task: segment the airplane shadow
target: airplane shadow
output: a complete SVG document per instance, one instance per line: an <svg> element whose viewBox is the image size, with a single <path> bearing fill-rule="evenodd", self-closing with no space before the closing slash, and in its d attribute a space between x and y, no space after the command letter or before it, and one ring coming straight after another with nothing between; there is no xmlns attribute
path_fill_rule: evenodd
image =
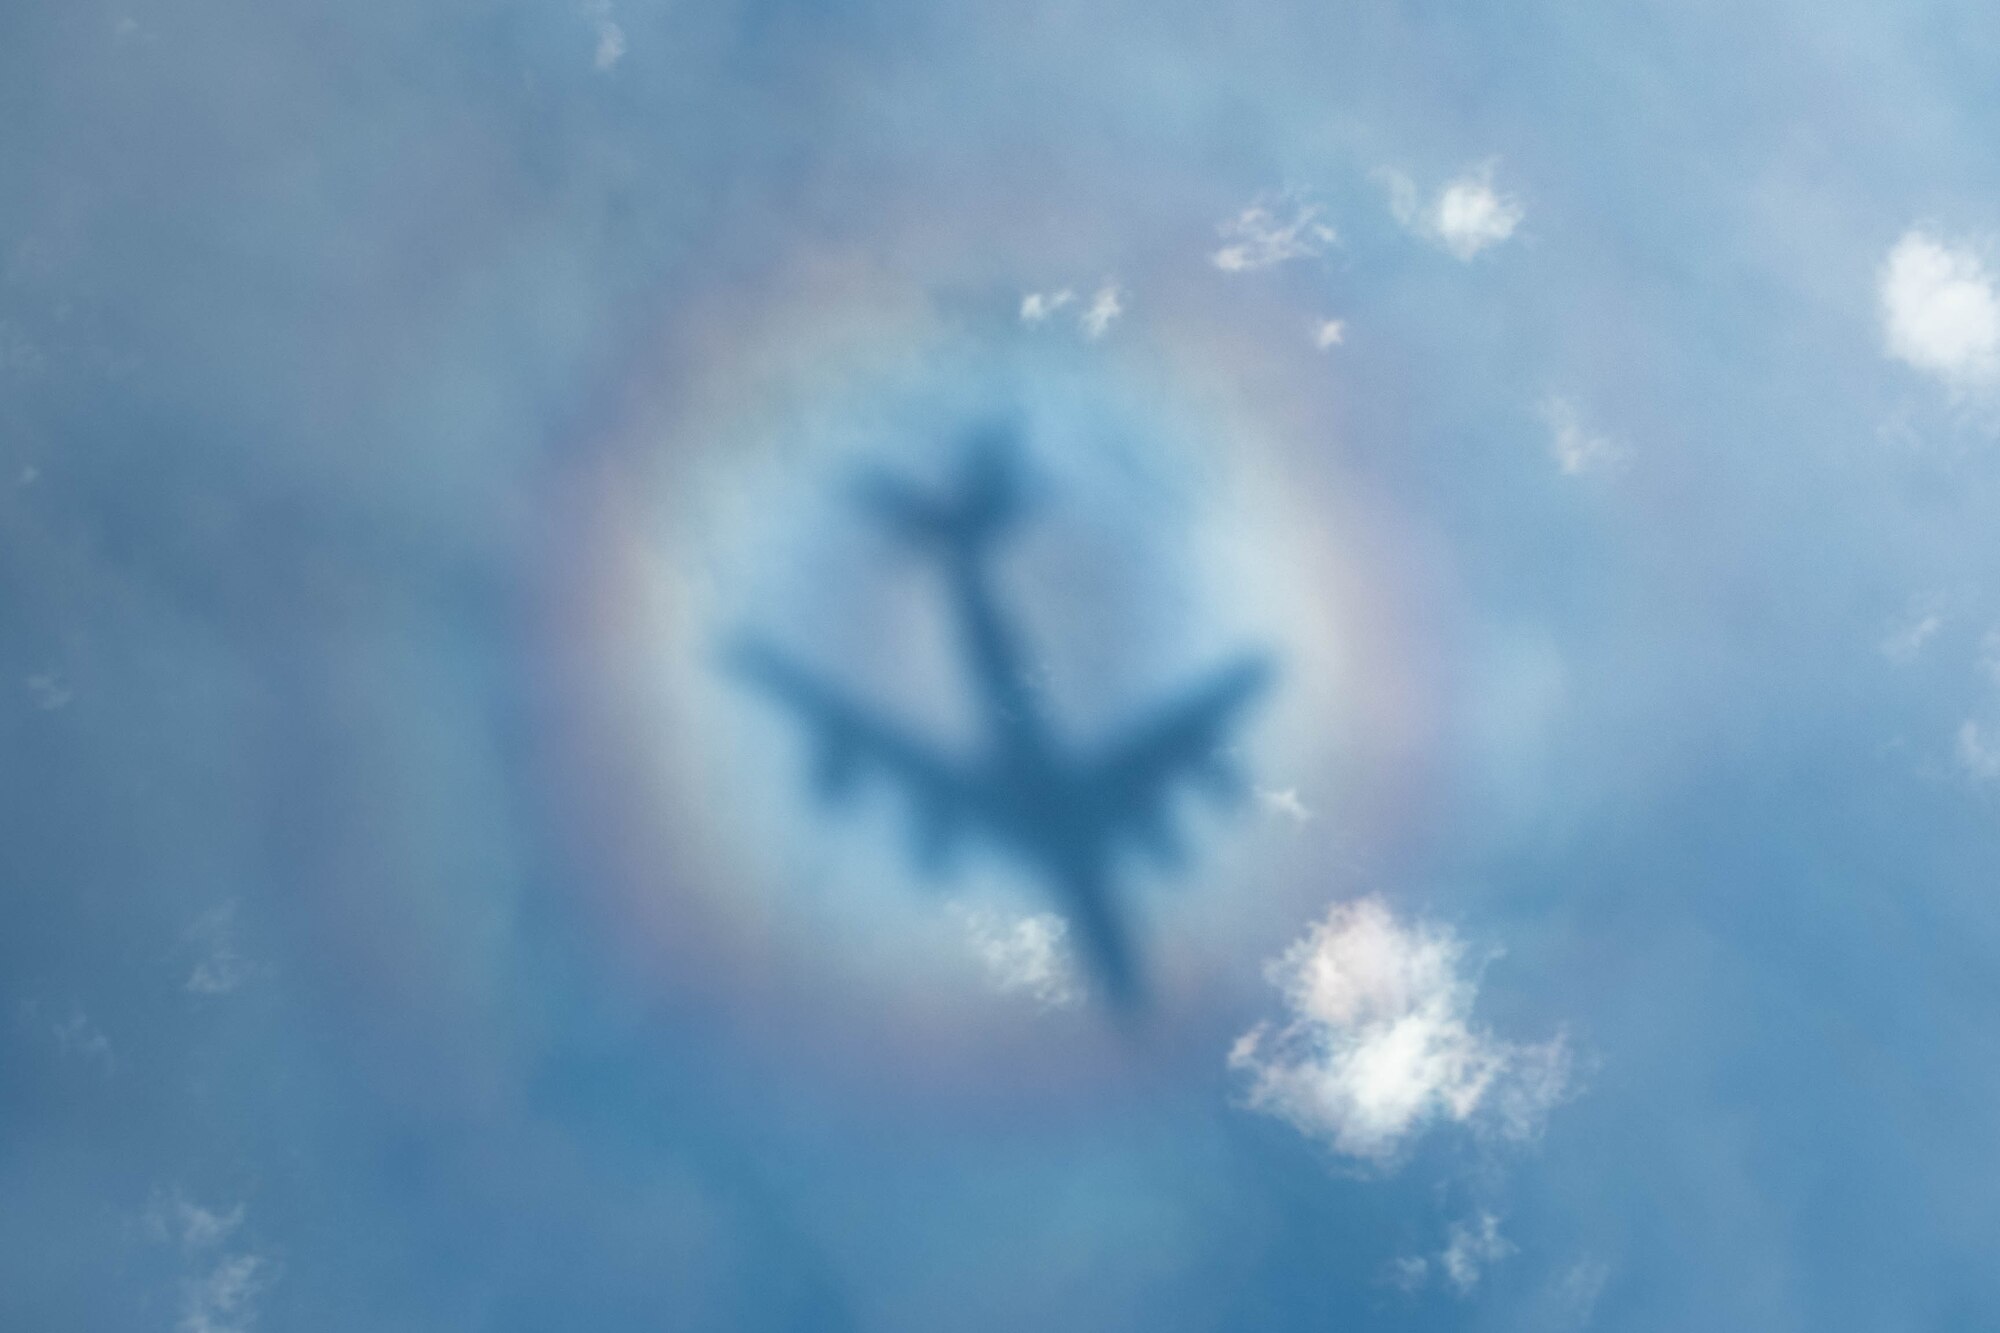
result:
<svg viewBox="0 0 2000 1333"><path fill-rule="evenodd" d="M994 595L990 572L996 549L1046 495L1026 487L1018 444L1006 431L987 431L967 443L955 488L932 495L884 472L869 472L855 486L855 498L866 513L937 570L963 666L978 700L982 737L969 753L953 753L885 711L865 704L819 671L752 632L739 635L726 648L724 663L730 674L792 713L812 738L811 788L822 805L837 806L867 777L898 785L911 804L910 855L920 873L941 881L953 871L959 846L970 841L1003 854L1048 889L1097 988L1115 1008L1130 1011L1143 1005L1144 984L1118 882L1126 851L1140 848L1169 870L1187 863L1172 804L1183 785L1234 804L1247 788L1230 757L1232 738L1274 679L1273 663L1262 653L1244 653L1131 717L1105 743L1077 747L1058 736L1029 676L1021 638Z"/></svg>

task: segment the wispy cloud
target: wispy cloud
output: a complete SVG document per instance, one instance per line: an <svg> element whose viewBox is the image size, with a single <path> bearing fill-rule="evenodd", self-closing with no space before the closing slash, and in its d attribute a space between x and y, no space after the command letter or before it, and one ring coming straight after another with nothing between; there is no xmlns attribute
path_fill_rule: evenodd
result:
<svg viewBox="0 0 2000 1333"><path fill-rule="evenodd" d="M1945 624L1945 619L1934 598L1915 599L1905 614L1890 626L1878 648L1887 661L1897 665L1909 665L1919 658L1930 641Z"/></svg>
<svg viewBox="0 0 2000 1333"><path fill-rule="evenodd" d="M1525 217L1525 208L1516 198L1497 189L1493 182L1494 166L1490 163L1449 182L1426 204L1417 186L1405 173L1391 171L1378 173L1387 188L1391 213L1405 229L1436 244L1461 261L1469 261L1482 252L1511 238Z"/></svg>
<svg viewBox="0 0 2000 1333"><path fill-rule="evenodd" d="M1412 1140L1439 1122L1468 1124L1512 1138L1531 1137L1566 1089L1571 1059L1563 1036L1535 1046L1500 1040L1472 1023L1476 985L1463 971L1464 947L1444 928L1421 923L1404 926L1378 898L1336 905L1265 971L1284 997L1287 1013L1283 1022L1260 1024L1236 1040L1228 1063L1249 1077L1248 1106L1279 1117L1343 1155L1382 1165L1390 1161Z"/></svg>
<svg viewBox="0 0 2000 1333"><path fill-rule="evenodd" d="M1952 245L1913 227L1894 244L1880 270L1879 287L1885 353L1960 390L1990 386L2000 375L2000 304L1993 278L1981 256L1969 247Z"/></svg>
<svg viewBox="0 0 2000 1333"><path fill-rule="evenodd" d="M270 1264L263 1256L246 1253L221 1255L212 1266L183 1284L181 1316L177 1325L179 1333L247 1333L256 1326L257 1302L271 1282Z"/></svg>
<svg viewBox="0 0 2000 1333"><path fill-rule="evenodd" d="M208 1249L226 1240L241 1225L246 1209L241 1203L226 1211L213 1210L193 1202L179 1191L166 1194L156 1194L148 1214L148 1223L156 1238L171 1241L191 1251Z"/></svg>
<svg viewBox="0 0 2000 1333"><path fill-rule="evenodd" d="M235 903L229 901L201 916L187 931L186 938L199 952L185 983L185 989L192 994L207 996L224 995L237 989L253 974L253 968L238 949Z"/></svg>
<svg viewBox="0 0 2000 1333"><path fill-rule="evenodd" d="M74 700L74 692L58 673L50 671L29 675L23 683L36 708L45 711L58 711Z"/></svg>
<svg viewBox="0 0 2000 1333"><path fill-rule="evenodd" d="M590 18L597 38L593 62L599 72L610 72L625 55L627 50L626 37L621 25L613 19L609 0L594 0L585 6L586 16Z"/></svg>
<svg viewBox="0 0 2000 1333"><path fill-rule="evenodd" d="M1074 301L1076 295L1072 289L1065 288L1051 293L1030 293L1024 297L1020 305L1019 316L1023 323L1032 325L1042 323L1051 315Z"/></svg>
<svg viewBox="0 0 2000 1333"><path fill-rule="evenodd" d="M1500 1217L1486 1210L1450 1224L1443 1248L1433 1255L1405 1255L1392 1260L1386 1275L1388 1283L1410 1294L1427 1285L1434 1271L1460 1295L1469 1295L1487 1269L1516 1252L1516 1247L1500 1234Z"/></svg>
<svg viewBox="0 0 2000 1333"><path fill-rule="evenodd" d="M1515 1247L1499 1233L1499 1218L1489 1211L1453 1224L1448 1232L1447 1245L1440 1257L1440 1264L1450 1284L1462 1294L1470 1292L1486 1268L1514 1253Z"/></svg>
<svg viewBox="0 0 2000 1333"><path fill-rule="evenodd" d="M1955 754L1960 767L1968 776L1977 781L1988 782L2000 779L2000 729L1968 717L1961 724L1955 737Z"/></svg>
<svg viewBox="0 0 2000 1333"><path fill-rule="evenodd" d="M1407 1293L1415 1293L1429 1280L1430 1260L1425 1255L1406 1255L1396 1257L1390 1261L1384 1278L1389 1284Z"/></svg>
<svg viewBox="0 0 2000 1333"><path fill-rule="evenodd" d="M116 1064L114 1049L108 1037L79 1007L73 1006L58 1019L39 999L27 999L19 1005L17 1013L23 1028L53 1042L61 1055L94 1067L107 1076L113 1072Z"/></svg>
<svg viewBox="0 0 2000 1333"><path fill-rule="evenodd" d="M175 1326L178 1333L251 1333L257 1322L259 1301L276 1278L276 1267L268 1257L247 1246L234 1244L247 1210L241 1202L227 1210L205 1208L177 1192L156 1196L146 1218L155 1238L176 1245L182 1253L187 1272L180 1282L180 1312Z"/></svg>
<svg viewBox="0 0 2000 1333"><path fill-rule="evenodd" d="M1077 328L1090 340L1101 340L1124 311L1124 293L1114 280L1107 279L1076 313ZM1072 288L1064 287L1056 290L1031 292L1023 296L1018 309L1019 321L1028 326L1043 325L1059 312L1076 305L1079 294Z"/></svg>
<svg viewBox="0 0 2000 1333"><path fill-rule="evenodd" d="M1541 403L1540 414L1550 433L1550 449L1560 471L1567 475L1577 475L1608 466L1622 459L1623 449L1608 436L1588 428L1578 405L1566 396L1551 396Z"/></svg>
<svg viewBox="0 0 2000 1333"><path fill-rule="evenodd" d="M1113 324L1124 312L1122 293L1115 283L1107 282L1094 295L1090 304L1080 317L1080 322L1086 336L1094 340L1102 338Z"/></svg>
<svg viewBox="0 0 2000 1333"><path fill-rule="evenodd" d="M1298 824L1305 824L1313 819L1313 813L1303 802L1296 788L1275 789L1258 787L1255 794L1259 804L1272 813L1289 819Z"/></svg>
<svg viewBox="0 0 2000 1333"><path fill-rule="evenodd" d="M1540 1327L1556 1332L1583 1329L1589 1324L1611 1275L1610 1266L1596 1259L1585 1258L1557 1274L1543 1294Z"/></svg>
<svg viewBox="0 0 2000 1333"><path fill-rule="evenodd" d="M2000 628L1987 629L1981 638L1979 653L1979 668L1990 684L2000 688Z"/></svg>
<svg viewBox="0 0 2000 1333"><path fill-rule="evenodd" d="M1327 318L1319 321L1314 325L1313 336L1314 345L1320 350L1325 351L1343 343L1345 339L1345 322L1339 319Z"/></svg>
<svg viewBox="0 0 2000 1333"><path fill-rule="evenodd" d="M1322 220L1322 209L1316 204L1259 200L1218 226L1217 231L1224 244L1210 255L1215 267L1225 272L1245 272L1267 268L1295 259L1316 257L1338 241L1336 230Z"/></svg>
<svg viewBox="0 0 2000 1333"><path fill-rule="evenodd" d="M2000 629L1989 629L1980 638L1973 663L1980 689L1952 736L1952 759L1961 776L1977 784L2000 782ZM1924 614L1889 637L1883 649L1893 662L1904 664L1912 660L1943 621L1942 612L1933 605L1924 607Z"/></svg>
<svg viewBox="0 0 2000 1333"><path fill-rule="evenodd" d="M113 1067L114 1059L111 1044L107 1036L86 1017L81 1010L74 1010L69 1017L54 1025L53 1034L63 1052L99 1066L108 1072Z"/></svg>
<svg viewBox="0 0 2000 1333"><path fill-rule="evenodd" d="M1070 1008L1081 1002L1083 993L1067 938L1068 922L1050 912L1011 918L985 908L963 911L962 918L972 950L984 966L988 980L1001 993L1025 995L1047 1008Z"/></svg>

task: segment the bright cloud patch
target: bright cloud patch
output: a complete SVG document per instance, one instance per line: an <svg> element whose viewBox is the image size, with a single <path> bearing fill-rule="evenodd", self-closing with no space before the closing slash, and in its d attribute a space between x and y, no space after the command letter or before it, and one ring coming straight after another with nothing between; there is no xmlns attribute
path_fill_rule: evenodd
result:
<svg viewBox="0 0 2000 1333"><path fill-rule="evenodd" d="M1391 212L1406 229L1432 240L1461 261L1470 261L1479 253L1512 237L1526 215L1522 204L1495 189L1490 166L1449 182L1427 207L1421 203L1416 185L1401 173L1386 173L1383 178L1388 188Z"/></svg>
<svg viewBox="0 0 2000 1333"><path fill-rule="evenodd" d="M1880 290L1886 354L1962 389L1988 384L2000 375L2000 298L1996 298L1993 279L1979 256L1970 249L1953 247L1912 228L1892 248L1880 272Z"/></svg>
<svg viewBox="0 0 2000 1333"><path fill-rule="evenodd" d="M1236 1040L1228 1062L1249 1077L1248 1106L1279 1117L1345 1155L1382 1164L1436 1122L1474 1124L1516 1139L1531 1136L1565 1090L1570 1062L1562 1037L1528 1047L1498 1040L1471 1023L1476 985L1462 973L1463 947L1449 931L1428 924L1402 925L1382 902L1373 898L1336 906L1265 971L1284 997L1289 1017L1281 1024L1260 1024Z"/></svg>
<svg viewBox="0 0 2000 1333"><path fill-rule="evenodd" d="M1438 238L1448 251L1461 260L1469 260L1481 251L1511 237L1525 214L1518 203L1497 193L1484 177L1462 179L1447 186L1439 198L1435 212L1435 227Z"/></svg>
<svg viewBox="0 0 2000 1333"><path fill-rule="evenodd" d="M1054 914L1046 913L1011 919L990 911L976 910L965 913L964 922L974 952L983 964L989 981L1002 993L1026 995L1047 1008L1069 1008L1084 998L1067 942L1067 922Z"/></svg>
<svg viewBox="0 0 2000 1333"><path fill-rule="evenodd" d="M1223 272L1244 272L1267 268L1294 259L1316 257L1337 240L1335 229L1320 220L1321 210L1317 205L1297 204L1287 215L1264 203L1255 203L1217 228L1224 245L1211 255L1211 262Z"/></svg>

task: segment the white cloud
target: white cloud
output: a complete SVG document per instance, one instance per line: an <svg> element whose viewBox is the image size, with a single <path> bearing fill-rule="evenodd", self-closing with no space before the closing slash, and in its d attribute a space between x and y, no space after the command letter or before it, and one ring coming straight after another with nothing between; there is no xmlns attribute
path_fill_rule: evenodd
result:
<svg viewBox="0 0 2000 1333"><path fill-rule="evenodd" d="M1377 173L1388 190L1390 212L1405 229L1432 241L1462 261L1469 261L1483 251L1512 237L1525 217L1525 209L1518 200L1495 189L1492 180L1493 166L1489 164L1448 183L1427 206L1422 203L1417 186L1407 175L1393 171Z"/></svg>
<svg viewBox="0 0 2000 1333"><path fill-rule="evenodd" d="M1228 1063L1249 1076L1248 1106L1279 1117L1343 1155L1386 1164L1410 1141L1438 1122L1466 1124L1513 1138L1531 1137L1566 1089L1570 1055L1561 1035L1540 1046L1502 1042L1471 1023L1476 985L1461 973L1463 947L1447 929L1421 923L1405 927L1378 898L1336 905L1265 971L1283 995L1289 1015L1281 1025L1260 1024L1236 1040Z"/></svg>
<svg viewBox="0 0 2000 1333"><path fill-rule="evenodd" d="M1211 255L1211 262L1223 272L1245 272L1271 267L1294 259L1316 257L1338 240L1334 229L1320 220L1322 211L1318 205L1299 203L1292 206L1287 217L1282 217L1273 204L1257 201L1216 228L1225 244Z"/></svg>
<svg viewBox="0 0 2000 1333"><path fill-rule="evenodd" d="M1317 322L1314 327L1313 334L1314 345L1321 351L1325 351L1344 342L1345 325L1343 320L1329 318Z"/></svg>
<svg viewBox="0 0 2000 1333"><path fill-rule="evenodd" d="M1979 255L1969 248L1950 246L1917 229L1910 229L1897 241L1882 266L1879 279L1886 354L1962 390L1989 385L2000 375L2000 297L1996 297L1993 279Z"/></svg>
<svg viewBox="0 0 2000 1333"><path fill-rule="evenodd" d="M1056 311L1071 303L1075 298L1075 292L1066 288L1052 293L1030 293L1024 297L1020 305L1019 316L1022 322L1031 325L1041 323Z"/></svg>
<svg viewBox="0 0 2000 1333"><path fill-rule="evenodd" d="M1561 471L1567 475L1576 475L1611 464L1623 456L1620 447L1607 436L1592 431L1586 427L1580 410L1572 400L1553 395L1542 403L1540 413L1551 433L1551 451Z"/></svg>
<svg viewBox="0 0 2000 1333"><path fill-rule="evenodd" d="M1482 1212L1476 1217L1453 1224L1448 1233L1448 1243L1440 1258L1441 1266L1451 1284L1462 1294L1469 1292L1477 1283L1484 1269L1514 1253L1515 1247L1500 1235L1497 1216Z"/></svg>
<svg viewBox="0 0 2000 1333"><path fill-rule="evenodd" d="M1081 1002L1083 994L1067 939L1068 925L1061 917L1046 912L1013 919L989 910L966 910L961 917L974 952L984 966L990 983L1003 994L1024 994L1047 1008L1070 1008Z"/></svg>
<svg viewBox="0 0 2000 1333"><path fill-rule="evenodd" d="M1968 717L1961 725L1956 736L1956 755L1961 768L1972 778L1982 782L2000 779L2000 737L1993 728Z"/></svg>
<svg viewBox="0 0 2000 1333"><path fill-rule="evenodd" d="M1093 340L1103 337L1111 325L1123 312L1122 294L1115 284L1107 282L1095 294L1089 306L1080 317L1080 323L1086 335Z"/></svg>
<svg viewBox="0 0 2000 1333"><path fill-rule="evenodd" d="M1449 184L1437 201L1435 226L1438 237L1447 250L1461 260L1470 260L1481 251L1511 237L1525 215L1522 207L1513 199L1497 193L1485 178L1467 178Z"/></svg>

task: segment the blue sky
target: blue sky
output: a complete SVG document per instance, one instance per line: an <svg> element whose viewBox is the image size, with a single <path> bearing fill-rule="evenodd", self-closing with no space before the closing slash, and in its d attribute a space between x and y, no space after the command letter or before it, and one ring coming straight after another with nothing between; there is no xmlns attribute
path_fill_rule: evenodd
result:
<svg viewBox="0 0 2000 1333"><path fill-rule="evenodd" d="M2000 615L1991 514L2000 498L2000 110L1990 92L2000 21L1975 4L973 5L444 1L433 4L91 3L0 8L0 1326L82 1330L1856 1329L1976 1328L1997 1305ZM1230 749L1248 799L1174 806L1187 864L1119 866L1149 999L1137 1019L1110 1010L1048 888L975 844L945 880L914 867L894 781L829 812L805 795L806 736L718 669L719 644L752 629L944 742L978 740L936 584L847 502L857 468L946 483L958 441L1013 422L1044 500L996 558L995 578L1064 743L1086 748L1232 654L1266 654L1279 680Z"/></svg>

